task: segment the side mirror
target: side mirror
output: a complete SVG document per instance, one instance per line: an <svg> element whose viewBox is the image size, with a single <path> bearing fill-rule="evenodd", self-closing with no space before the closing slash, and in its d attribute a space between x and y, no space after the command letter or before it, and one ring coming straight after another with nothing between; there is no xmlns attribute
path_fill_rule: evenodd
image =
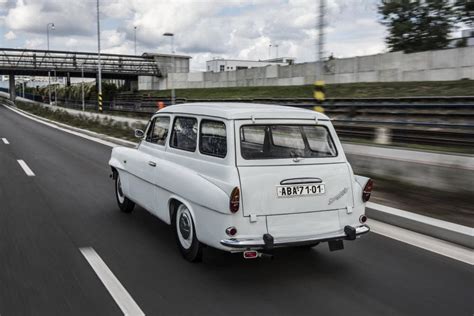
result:
<svg viewBox="0 0 474 316"><path fill-rule="evenodd" d="M144 136L144 131L139 129L136 129L134 133L135 137L138 138L143 138Z"/></svg>

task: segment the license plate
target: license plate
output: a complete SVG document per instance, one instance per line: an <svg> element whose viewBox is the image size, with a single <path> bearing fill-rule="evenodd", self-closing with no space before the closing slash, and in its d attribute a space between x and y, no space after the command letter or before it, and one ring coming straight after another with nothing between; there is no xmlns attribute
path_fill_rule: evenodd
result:
<svg viewBox="0 0 474 316"><path fill-rule="evenodd" d="M277 197L293 197L302 196L321 195L325 193L325 188L324 184L310 184L306 185L295 185L281 186L277 186Z"/></svg>

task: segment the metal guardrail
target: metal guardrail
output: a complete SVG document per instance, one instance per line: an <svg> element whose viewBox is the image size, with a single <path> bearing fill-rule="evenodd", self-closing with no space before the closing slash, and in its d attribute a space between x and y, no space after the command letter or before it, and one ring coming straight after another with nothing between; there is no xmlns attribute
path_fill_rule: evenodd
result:
<svg viewBox="0 0 474 316"><path fill-rule="evenodd" d="M474 151L474 97L457 97L458 105L450 104L446 107L439 104L420 104L406 103L393 105L398 98L382 98L386 100L390 100L393 104L365 105L360 103L358 99L351 99L357 103L355 107L351 104L324 104L326 113L331 119L341 139L346 140L356 140L371 141L377 138L380 128L384 128L389 130L390 137L393 142L411 144L464 148L463 152ZM137 100L129 100L138 97L135 95L125 95L127 100L116 100L104 103L103 109L107 112L138 116L146 118L157 111L157 102L162 101L167 105L171 104L169 98L142 97ZM262 98L247 100L234 99L218 100L194 100L182 98L176 98L177 103L194 102L252 102L279 104L311 109L315 104L313 99L288 99ZM60 106L78 109L82 109L82 103L77 100L58 100ZM96 104L86 103L86 109L92 110L96 108ZM435 111L442 110L439 114L425 112L431 108ZM446 117L451 114L453 118L450 122ZM403 112L409 109L417 114ZM363 112L363 108L371 110ZM402 98L406 101L411 98Z"/></svg>
<svg viewBox="0 0 474 316"><path fill-rule="evenodd" d="M430 97L397 98L329 99L324 105L325 113L331 118L338 133L343 140L372 140L376 138L380 127L389 129L392 142L412 144L474 149L474 96L461 96L440 98ZM154 113L157 109L156 104L158 100L167 103L167 98L143 97L138 100L130 100L137 95L128 95L121 100L116 98L109 110L124 113L135 113L143 115L145 113ZM176 103L213 102L238 102L267 103L311 109L316 105L314 99L308 98L293 99L271 98L204 100L178 98ZM432 100L428 104L426 100Z"/></svg>

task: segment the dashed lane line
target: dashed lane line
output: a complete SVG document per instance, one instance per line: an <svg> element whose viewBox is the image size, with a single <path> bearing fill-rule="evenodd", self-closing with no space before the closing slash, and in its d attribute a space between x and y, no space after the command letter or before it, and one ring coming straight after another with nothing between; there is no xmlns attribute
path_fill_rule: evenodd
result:
<svg viewBox="0 0 474 316"><path fill-rule="evenodd" d="M2 138L3 143L8 145L9 144L10 144L8 140L6 138Z"/></svg>
<svg viewBox="0 0 474 316"><path fill-rule="evenodd" d="M21 160L17 160L17 161L22 168L26 174L26 175L32 177L30 176L35 176L34 172L33 172L25 162L26 161Z"/></svg>
<svg viewBox="0 0 474 316"><path fill-rule="evenodd" d="M98 254L92 247L79 248L81 252L115 301L125 315L136 316L144 316L144 313L137 304L106 264Z"/></svg>

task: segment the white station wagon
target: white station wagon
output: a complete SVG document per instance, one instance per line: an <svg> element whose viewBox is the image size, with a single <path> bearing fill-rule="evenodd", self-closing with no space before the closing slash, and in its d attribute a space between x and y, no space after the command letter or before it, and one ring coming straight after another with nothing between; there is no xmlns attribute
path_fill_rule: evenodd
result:
<svg viewBox="0 0 474 316"><path fill-rule="evenodd" d="M343 240L352 240L370 230L366 225L365 204L370 196L373 184L369 178L354 175L343 149L329 118L323 114L303 109L273 105L234 103L196 103L170 106L157 112L151 119L145 132L136 129L135 133L141 140L137 148L117 147L113 149L109 163L112 169L118 205L123 212L131 212L137 203L165 222L172 225L180 251L188 261L201 260L204 245L231 252L242 252L245 258L254 258L269 254L274 247L295 246L311 247L328 241L330 250L343 249Z"/></svg>

